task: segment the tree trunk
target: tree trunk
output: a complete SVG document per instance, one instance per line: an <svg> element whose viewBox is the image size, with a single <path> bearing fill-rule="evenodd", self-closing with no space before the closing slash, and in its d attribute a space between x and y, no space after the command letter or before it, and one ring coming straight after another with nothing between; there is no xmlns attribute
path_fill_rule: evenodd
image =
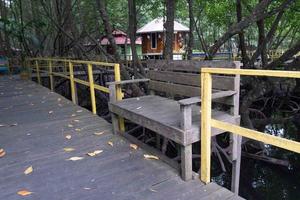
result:
<svg viewBox="0 0 300 200"><path fill-rule="evenodd" d="M229 39L254 23L260 20L264 19L273 15L285 9L292 3L296 0L285 0L281 5L276 8L275 8L268 12L267 11L268 6L272 3L272 0L262 0L261 2L256 5L251 14L243 19L243 20L236 24L232 25L226 33L214 43L214 45L210 47L209 52L209 56L211 56L207 59L212 59L212 58L216 53L221 46Z"/></svg>
<svg viewBox="0 0 300 200"><path fill-rule="evenodd" d="M260 55L261 57L262 66L266 66L268 61L267 60L266 44L264 43L265 37L265 26L264 19L260 19L262 20L257 21L258 33L258 43L257 48L262 50L261 51ZM262 2L262 0L259 1Z"/></svg>
<svg viewBox="0 0 300 200"><path fill-rule="evenodd" d="M165 41L163 55L164 59L168 60L172 60L173 58L173 50L174 32L174 22L175 4L175 0L166 0L166 21L164 25L165 30Z"/></svg>
<svg viewBox="0 0 300 200"><path fill-rule="evenodd" d="M129 31L130 43L132 55L132 64L134 71L134 76L137 77L138 71L137 73L137 68L139 68L142 75L145 75L145 72L143 67L142 64L141 64L137 54L136 47L135 43L136 39L137 22L136 17L136 1L134 0L128 0L128 17Z"/></svg>
<svg viewBox="0 0 300 200"><path fill-rule="evenodd" d="M190 60L192 59L193 48L194 44L194 38L193 34L194 30L194 17L193 6L194 0L188 0L189 14L189 37L187 49L187 59Z"/></svg>
<svg viewBox="0 0 300 200"><path fill-rule="evenodd" d="M249 59L247 53L245 41L244 31L242 30L239 34L239 48L241 52L242 61L244 68L247 68L247 64ZM237 20L238 23L242 21L242 7L241 0L237 0L236 3Z"/></svg>

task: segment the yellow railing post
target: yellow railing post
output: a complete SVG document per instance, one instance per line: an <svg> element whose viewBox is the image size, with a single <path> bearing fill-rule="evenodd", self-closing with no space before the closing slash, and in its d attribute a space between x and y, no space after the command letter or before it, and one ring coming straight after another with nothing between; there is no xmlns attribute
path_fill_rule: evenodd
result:
<svg viewBox="0 0 300 200"><path fill-rule="evenodd" d="M54 91L53 74L52 71L52 61L50 60L48 61L49 69L49 73L50 87L51 91Z"/></svg>
<svg viewBox="0 0 300 200"><path fill-rule="evenodd" d="M210 178L211 156L211 114L212 86L212 79L211 74L202 72L201 75L201 97L202 101L201 108L201 141L201 180L206 184L210 182Z"/></svg>
<svg viewBox="0 0 300 200"><path fill-rule="evenodd" d="M38 60L35 61L36 68L37 80L40 85L41 83L41 79L40 75L39 66Z"/></svg>
<svg viewBox="0 0 300 200"><path fill-rule="evenodd" d="M70 81L71 92L72 102L75 104L77 104L76 90L76 86L74 80L74 72L73 65L71 61L69 61L69 65Z"/></svg>
<svg viewBox="0 0 300 200"><path fill-rule="evenodd" d="M120 66L119 64L115 64L114 67L115 82L116 81L121 81ZM116 95L117 101L122 100L123 96L122 89L121 91L121 87L120 85L116 85ZM123 118L119 117L119 123L120 131L124 132L125 131L125 127L124 120Z"/></svg>
<svg viewBox="0 0 300 200"><path fill-rule="evenodd" d="M90 94L91 98L92 110L93 114L96 114L97 113L96 108L95 92L94 81L93 75L93 71L92 64L88 64L88 76L89 80Z"/></svg>

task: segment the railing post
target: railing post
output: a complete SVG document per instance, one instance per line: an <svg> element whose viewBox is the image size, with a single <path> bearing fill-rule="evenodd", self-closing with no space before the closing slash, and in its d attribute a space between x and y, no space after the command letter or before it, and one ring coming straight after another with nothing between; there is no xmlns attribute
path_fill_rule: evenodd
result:
<svg viewBox="0 0 300 200"><path fill-rule="evenodd" d="M90 92L91 99L92 109L93 114L96 114L97 113L96 108L95 92L94 84L93 71L92 64L88 64L88 76L89 80Z"/></svg>
<svg viewBox="0 0 300 200"><path fill-rule="evenodd" d="M40 75L39 66L38 60L36 60L35 63L36 67L37 79L38 83L41 84L41 79Z"/></svg>
<svg viewBox="0 0 300 200"><path fill-rule="evenodd" d="M76 90L76 86L74 80L74 74L73 65L69 60L69 65L70 81L71 92L72 102L75 104L77 104L77 99Z"/></svg>
<svg viewBox="0 0 300 200"><path fill-rule="evenodd" d="M119 64L115 64L114 67L115 82L116 81L121 81L120 69L120 65ZM116 95L117 101L122 100L123 96L122 89L121 91L121 87L120 85L116 85ZM123 118L119 117L119 121L120 131L124 132L125 131L125 127L124 120Z"/></svg>
<svg viewBox="0 0 300 200"><path fill-rule="evenodd" d="M54 91L53 74L52 73L52 62L50 59L48 62L49 68L49 72L50 86L51 91Z"/></svg>
<svg viewBox="0 0 300 200"><path fill-rule="evenodd" d="M211 103L212 97L212 79L211 74L202 72L201 75L201 101L202 99L201 108L201 161L201 182L202 180L206 184L210 182L211 159L211 107L212 101Z"/></svg>

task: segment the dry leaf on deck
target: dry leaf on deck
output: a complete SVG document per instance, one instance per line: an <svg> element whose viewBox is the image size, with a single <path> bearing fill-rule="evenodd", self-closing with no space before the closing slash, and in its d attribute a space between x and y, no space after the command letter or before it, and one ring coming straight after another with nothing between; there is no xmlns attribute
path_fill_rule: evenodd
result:
<svg viewBox="0 0 300 200"><path fill-rule="evenodd" d="M93 152L89 152L86 154L92 157L97 155L98 154L99 154L103 152L103 150L96 150Z"/></svg>
<svg viewBox="0 0 300 200"><path fill-rule="evenodd" d="M18 195L25 196L32 194L33 193L27 190L21 190L17 192Z"/></svg>
<svg viewBox="0 0 300 200"><path fill-rule="evenodd" d="M74 130L80 132L82 130L79 128L77 128Z"/></svg>
<svg viewBox="0 0 300 200"><path fill-rule="evenodd" d="M96 132L93 134L99 136L103 134L105 131L101 131L103 132Z"/></svg>
<svg viewBox="0 0 300 200"><path fill-rule="evenodd" d="M49 111L49 114L52 114L53 112L54 111Z"/></svg>
<svg viewBox="0 0 300 200"><path fill-rule="evenodd" d="M75 112L80 113L82 112L82 110L78 110Z"/></svg>
<svg viewBox="0 0 300 200"><path fill-rule="evenodd" d="M25 175L27 175L33 172L33 167L31 166L27 168L24 172Z"/></svg>
<svg viewBox="0 0 300 200"><path fill-rule="evenodd" d="M66 135L65 138L69 140L70 140L72 136L70 135Z"/></svg>
<svg viewBox="0 0 300 200"><path fill-rule="evenodd" d="M57 101L61 101L61 98L58 98Z"/></svg>
<svg viewBox="0 0 300 200"><path fill-rule="evenodd" d="M80 157L74 156L76 157L72 157L68 159L65 160L76 161L84 159L82 158L84 157Z"/></svg>
<svg viewBox="0 0 300 200"><path fill-rule="evenodd" d="M0 127L5 127L5 125L1 124L0 123Z"/></svg>
<svg viewBox="0 0 300 200"><path fill-rule="evenodd" d="M79 121L78 119L76 119L72 121L76 122L80 122Z"/></svg>
<svg viewBox="0 0 300 200"><path fill-rule="evenodd" d="M68 124L68 127L71 128L74 126L72 124Z"/></svg>
<svg viewBox="0 0 300 200"><path fill-rule="evenodd" d="M144 158L147 159L153 159L158 160L160 159L156 156L152 155L144 154Z"/></svg>
<svg viewBox="0 0 300 200"><path fill-rule="evenodd" d="M135 150L139 147L135 144L130 144L130 147Z"/></svg>
<svg viewBox="0 0 300 200"><path fill-rule="evenodd" d="M108 145L113 146L113 142L111 140L110 142L109 140Z"/></svg>
<svg viewBox="0 0 300 200"><path fill-rule="evenodd" d="M65 148L64 149L65 152L70 152L76 150L74 148L70 148L67 147Z"/></svg>
<svg viewBox="0 0 300 200"><path fill-rule="evenodd" d="M77 115L75 114L70 115L73 117L74 117Z"/></svg>
<svg viewBox="0 0 300 200"><path fill-rule="evenodd" d="M0 158L5 156L6 152L5 153L4 149L0 149Z"/></svg>

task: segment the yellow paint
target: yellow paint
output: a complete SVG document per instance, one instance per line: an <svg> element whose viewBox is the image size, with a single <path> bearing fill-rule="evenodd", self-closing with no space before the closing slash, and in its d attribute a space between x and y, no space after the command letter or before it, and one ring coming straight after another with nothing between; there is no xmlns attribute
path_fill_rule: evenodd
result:
<svg viewBox="0 0 300 200"><path fill-rule="evenodd" d="M52 61L48 61L49 68L49 72L50 86L50 90L53 91L54 91L53 75L52 72Z"/></svg>
<svg viewBox="0 0 300 200"><path fill-rule="evenodd" d="M119 64L115 64L114 67L115 82L116 81L121 81L120 66ZM123 96L121 88L121 85L117 85L115 86L116 88L116 97L117 101L122 100ZM125 130L125 126L124 119L120 117L119 118L119 127L121 132L124 132Z"/></svg>
<svg viewBox="0 0 300 200"><path fill-rule="evenodd" d="M93 68L92 64L88 64L88 76L89 80L90 94L91 98L92 110L93 114L96 114L97 113L96 108L95 92L94 83L93 72Z"/></svg>
<svg viewBox="0 0 300 200"><path fill-rule="evenodd" d="M205 183L209 183L210 181L210 169L211 163L210 159L211 153L211 122L210 124L211 116L211 110L212 88L212 78L210 74L208 73L201 73L201 81L202 85L205 85L205 87L200 87L202 88L201 97L202 101L201 110L201 159L201 180Z"/></svg>
<svg viewBox="0 0 300 200"><path fill-rule="evenodd" d="M37 60L35 62L36 67L37 79L38 83L41 84L41 80L40 73L39 64Z"/></svg>
<svg viewBox="0 0 300 200"><path fill-rule="evenodd" d="M254 76L282 77L283 78L300 78L300 72L294 71L265 70L232 69L216 68L201 68L201 96L202 100L201 113L202 117L201 122L201 175L201 180L205 183L210 183L210 165L211 161L210 159L211 151L210 147L211 143L211 128L217 128L229 132L258 141L262 142L295 152L300 154L300 142L297 142L283 138L256 131L220 121L211 119L211 90L212 84L211 75L214 74L237 75Z"/></svg>
<svg viewBox="0 0 300 200"><path fill-rule="evenodd" d="M70 80L71 94L72 98L72 102L75 104L77 104L76 89L76 85L74 81L74 72L73 65L70 61L69 63L69 66Z"/></svg>
<svg viewBox="0 0 300 200"><path fill-rule="evenodd" d="M211 121L212 128L213 127L230 132L258 141L268 144L272 145L288 150L298 153L300 153L300 142L298 142L290 140L276 136L270 135L262 132L256 131L238 126L213 119Z"/></svg>

